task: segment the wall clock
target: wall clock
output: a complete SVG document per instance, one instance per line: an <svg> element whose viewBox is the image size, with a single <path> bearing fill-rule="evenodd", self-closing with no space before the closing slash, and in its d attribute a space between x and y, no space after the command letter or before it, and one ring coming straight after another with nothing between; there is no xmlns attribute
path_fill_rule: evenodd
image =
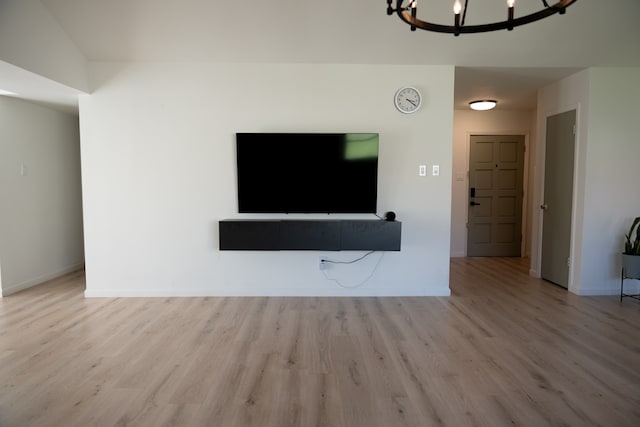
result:
<svg viewBox="0 0 640 427"><path fill-rule="evenodd" d="M401 87L396 93L394 99L396 108L401 112L407 114L416 112L420 108L422 100L422 96L418 89L411 87Z"/></svg>

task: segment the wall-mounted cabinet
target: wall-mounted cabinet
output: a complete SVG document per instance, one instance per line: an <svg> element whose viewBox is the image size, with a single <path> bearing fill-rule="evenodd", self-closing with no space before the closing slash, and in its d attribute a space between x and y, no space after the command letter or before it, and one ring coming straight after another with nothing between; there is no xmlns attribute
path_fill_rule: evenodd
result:
<svg viewBox="0 0 640 427"><path fill-rule="evenodd" d="M368 220L221 220L219 224L219 250L323 250L332 251L351 250L400 251L401 235L401 223L396 221Z"/></svg>

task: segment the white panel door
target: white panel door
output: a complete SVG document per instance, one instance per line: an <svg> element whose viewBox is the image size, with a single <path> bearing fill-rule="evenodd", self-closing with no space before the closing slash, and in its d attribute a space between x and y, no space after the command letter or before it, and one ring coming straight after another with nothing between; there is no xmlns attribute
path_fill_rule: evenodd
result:
<svg viewBox="0 0 640 427"><path fill-rule="evenodd" d="M570 257L570 245L572 221L572 208L574 163L576 110L547 117L545 153L544 200L541 208L543 212L543 222L541 268L541 277L567 289L569 281Z"/></svg>

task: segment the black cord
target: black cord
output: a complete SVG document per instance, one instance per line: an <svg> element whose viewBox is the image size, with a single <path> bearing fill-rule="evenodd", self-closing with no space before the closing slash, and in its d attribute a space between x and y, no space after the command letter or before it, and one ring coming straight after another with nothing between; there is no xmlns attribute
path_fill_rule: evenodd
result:
<svg viewBox="0 0 640 427"><path fill-rule="evenodd" d="M467 9L468 5L468 0L465 0L465 4L462 18L461 22L461 26L464 26L465 22Z"/></svg>
<svg viewBox="0 0 640 427"><path fill-rule="evenodd" d="M373 214L378 218L382 220L386 219L382 217L375 213Z"/></svg>
<svg viewBox="0 0 640 427"><path fill-rule="evenodd" d="M546 0L542 0L543 5L547 8L549 8L549 6Z"/></svg>

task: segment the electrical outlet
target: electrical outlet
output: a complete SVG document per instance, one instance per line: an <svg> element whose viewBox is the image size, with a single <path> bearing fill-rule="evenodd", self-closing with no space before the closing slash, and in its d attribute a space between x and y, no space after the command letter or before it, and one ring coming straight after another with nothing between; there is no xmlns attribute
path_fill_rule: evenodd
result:
<svg viewBox="0 0 640 427"><path fill-rule="evenodd" d="M326 257L320 257L319 260L319 268L320 270L324 270L327 269L328 265Z"/></svg>

